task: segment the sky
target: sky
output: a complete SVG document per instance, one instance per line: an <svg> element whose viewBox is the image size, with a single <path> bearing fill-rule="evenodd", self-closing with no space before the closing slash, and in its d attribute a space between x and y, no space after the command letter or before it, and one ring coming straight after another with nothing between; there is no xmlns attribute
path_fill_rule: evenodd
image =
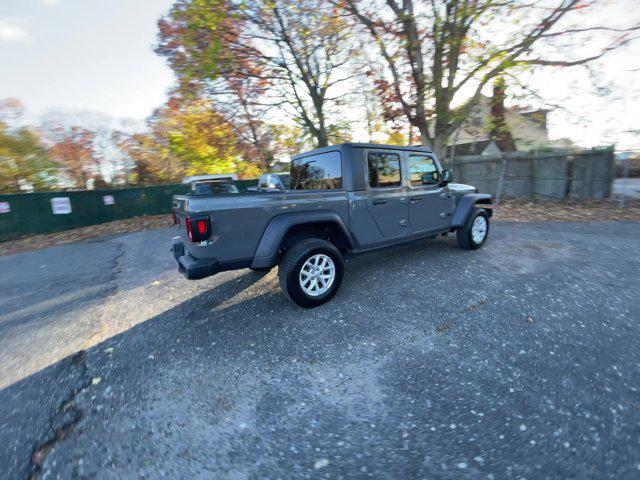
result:
<svg viewBox="0 0 640 480"><path fill-rule="evenodd" d="M26 107L25 121L35 124L48 117L64 114L81 115L96 124L125 119L142 126L145 118L166 100L166 93L174 81L173 74L163 59L153 52L157 29L156 22L171 6L173 0L0 0L0 99L11 97L20 99ZM542 96L546 103L559 106L549 114L550 137L555 138L568 137L579 145L587 147L614 144L620 149L640 149L640 135L630 131L640 129L637 112L640 105L640 40L629 48L616 52L597 64L598 75L591 74L583 67L560 70L543 69L529 79L531 86ZM639 17L638 0L603 0L602 19L614 23ZM355 128L355 137L363 136L364 129Z"/></svg>
<svg viewBox="0 0 640 480"><path fill-rule="evenodd" d="M143 119L166 100L166 92L173 81L172 70L153 51L157 30L156 21L169 10L173 0L0 0L0 56L2 60L0 76L0 98L19 98L26 106L28 119L34 120L52 110L63 111L89 111L116 117Z"/></svg>

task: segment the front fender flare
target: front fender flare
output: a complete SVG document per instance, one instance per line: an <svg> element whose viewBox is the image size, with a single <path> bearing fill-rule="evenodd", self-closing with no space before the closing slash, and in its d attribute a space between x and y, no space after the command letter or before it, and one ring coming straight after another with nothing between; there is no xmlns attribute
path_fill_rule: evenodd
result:
<svg viewBox="0 0 640 480"><path fill-rule="evenodd" d="M268 268L276 265L278 252L283 239L288 230L294 225L307 224L311 224L321 222L330 222L336 224L342 231L349 244L350 249L354 247L352 239L340 215L334 211L328 210L320 210L311 212L307 211L282 214L271 219L266 228L256 249L252 263L250 268Z"/></svg>
<svg viewBox="0 0 640 480"><path fill-rule="evenodd" d="M478 204L492 204L492 196L488 194L471 193L463 196L459 200L451 222L451 227L457 228L464 225L469 215L477 203Z"/></svg>

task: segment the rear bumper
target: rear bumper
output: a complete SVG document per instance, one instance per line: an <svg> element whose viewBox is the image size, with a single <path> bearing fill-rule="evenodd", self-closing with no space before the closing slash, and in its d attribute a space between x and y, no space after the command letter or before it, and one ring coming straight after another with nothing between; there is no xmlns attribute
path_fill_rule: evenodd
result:
<svg viewBox="0 0 640 480"><path fill-rule="evenodd" d="M193 280L200 279L214 275L220 271L220 267L219 263L215 258L203 259L197 259L193 257L185 251L184 244L178 239L174 239L172 249L173 255L177 262L179 271L188 279Z"/></svg>

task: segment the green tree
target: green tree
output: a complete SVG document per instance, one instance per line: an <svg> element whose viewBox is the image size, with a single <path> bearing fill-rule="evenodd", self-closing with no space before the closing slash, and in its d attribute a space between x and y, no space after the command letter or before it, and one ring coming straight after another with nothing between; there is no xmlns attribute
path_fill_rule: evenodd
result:
<svg viewBox="0 0 640 480"><path fill-rule="evenodd" d="M16 99L5 99L0 102L0 193L15 193L48 190L54 188L57 184L57 165L51 158L38 133L27 127L13 127L9 125L19 119L22 114L23 108L22 104Z"/></svg>
<svg viewBox="0 0 640 480"><path fill-rule="evenodd" d="M155 111L148 121L149 132L130 134L120 132L114 137L116 145L124 152L133 165L130 182L137 184L149 184L179 181L183 177L188 175L207 174L237 173L243 177L254 178L259 174L258 163L244 160L237 146L237 137L232 127L225 117L213 108L210 101L202 99L194 100L172 97L167 104Z"/></svg>
<svg viewBox="0 0 640 480"><path fill-rule="evenodd" d="M0 122L0 193L18 193L27 191L40 191L49 190L57 186L57 176L58 166L51 158L36 132L28 128L10 129L7 124Z"/></svg>

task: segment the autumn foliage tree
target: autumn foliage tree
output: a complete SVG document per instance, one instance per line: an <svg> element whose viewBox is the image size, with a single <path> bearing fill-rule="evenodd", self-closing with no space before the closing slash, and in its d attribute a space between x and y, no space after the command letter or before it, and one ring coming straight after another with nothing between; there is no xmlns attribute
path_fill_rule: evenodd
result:
<svg viewBox="0 0 640 480"><path fill-rule="evenodd" d="M579 0L540 0L529 2L514 0L435 0L425 1L403 0L341 0L334 3L343 9L372 41L386 68L378 77L381 99L389 116L396 116L399 112L419 131L422 144L442 152L448 138L468 115L480 98L483 88L495 78L507 72L548 66L567 67L586 64L627 43L634 37L630 35L640 27L636 24L618 25L601 25L597 16L588 12L602 2ZM456 103L464 106L453 108Z"/></svg>
<svg viewBox="0 0 640 480"><path fill-rule="evenodd" d="M165 105L155 111L148 121L149 132L128 134L124 132L118 132L114 138L119 148L126 154L133 166L130 179L131 183L144 184L179 182L186 175L205 174L237 173L244 177L252 178L259 174L257 163L245 161L237 147L237 140L232 127L220 113L214 109L210 101L202 99L187 100L183 98L173 97Z"/></svg>
<svg viewBox="0 0 640 480"><path fill-rule="evenodd" d="M13 98L0 101L0 193L19 193L27 191L40 191L52 189L57 185L57 165L51 158L39 134L35 130L25 127L11 127L10 123L22 114L22 104Z"/></svg>
<svg viewBox="0 0 640 480"><path fill-rule="evenodd" d="M264 167L273 156L269 153L267 132L262 118L265 108L259 101L268 84L268 80L258 65L245 55L238 46L238 39L245 22L229 13L227 2L215 0L200 2L193 2L189 0L177 0L167 16L158 21L159 32L156 52L166 58L178 79L174 99L208 100L218 113L223 116L230 127L236 140L236 149Z"/></svg>
<svg viewBox="0 0 640 480"><path fill-rule="evenodd" d="M322 0L264 1L246 2L235 0L177 0L167 17L160 20L158 53L166 57L178 76L181 89L200 92L216 100L216 110L235 114L226 116L237 132L264 157L268 155L265 114L274 109L294 120L318 147L327 145L332 137L344 132L344 126L329 119L342 96L334 87L350 78L345 68L349 60L348 42L351 28L329 3Z"/></svg>
<svg viewBox="0 0 640 480"><path fill-rule="evenodd" d="M49 137L54 139L53 144L49 149L50 154L60 166L65 177L75 188L84 189L88 187L90 179L94 181L101 177L99 160L94 153L93 146L94 135L91 131L79 126L73 126L67 129L59 125L48 125Z"/></svg>
<svg viewBox="0 0 640 480"><path fill-rule="evenodd" d="M115 131L112 135L112 140L118 149L125 155L128 175L123 180L124 184L149 185L164 183L179 182L183 171L182 167L177 160L171 157L162 142L157 139L152 132L129 132Z"/></svg>

